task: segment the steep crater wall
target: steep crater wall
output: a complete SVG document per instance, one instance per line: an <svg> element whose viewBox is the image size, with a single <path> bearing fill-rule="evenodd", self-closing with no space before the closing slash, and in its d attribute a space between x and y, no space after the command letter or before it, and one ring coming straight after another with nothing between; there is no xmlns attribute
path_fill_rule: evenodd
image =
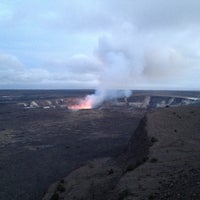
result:
<svg viewBox="0 0 200 200"><path fill-rule="evenodd" d="M127 147L121 155L117 159L109 158L105 158L97 159L92 161L87 165L80 168L74 171L68 176L52 185L42 200L63 199L68 199L66 200L74 199L91 200L95 199L96 200L115 199L112 192L117 184L121 177L130 170L132 170L138 166L142 163L147 159L150 142L147 135L146 125L147 121L145 116L140 122L136 130L131 137L131 138ZM115 197L118 199L118 196Z"/></svg>

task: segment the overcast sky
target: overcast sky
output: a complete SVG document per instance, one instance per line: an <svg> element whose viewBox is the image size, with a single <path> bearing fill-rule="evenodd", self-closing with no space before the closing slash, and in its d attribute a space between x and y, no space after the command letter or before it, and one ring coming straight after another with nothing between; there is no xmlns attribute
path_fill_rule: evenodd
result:
<svg viewBox="0 0 200 200"><path fill-rule="evenodd" d="M54 89L87 88L132 89L200 89L200 0L150 0L67 0L8 0L0 0L0 89Z"/></svg>

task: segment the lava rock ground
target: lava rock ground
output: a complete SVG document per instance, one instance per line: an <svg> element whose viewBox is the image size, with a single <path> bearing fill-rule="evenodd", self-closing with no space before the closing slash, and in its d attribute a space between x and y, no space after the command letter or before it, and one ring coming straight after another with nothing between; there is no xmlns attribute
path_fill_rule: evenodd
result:
<svg viewBox="0 0 200 200"><path fill-rule="evenodd" d="M0 105L0 195L0 200L32 200L41 199L50 184L66 176L72 171L85 164L90 160L97 158L108 157L115 157L125 148L128 143L129 139L136 128L140 120L144 114L144 112L127 109L117 109L93 110L82 110L75 112L63 109L21 109L14 105Z"/></svg>
<svg viewBox="0 0 200 200"><path fill-rule="evenodd" d="M91 200L154 200L173 200L182 199L186 200L190 199L195 200L200 200L200 161L199 157L200 147L200 107L188 106L183 107L155 109L149 112L145 118L143 118L138 127L132 136L126 149L117 159L109 158L99 159L92 161L88 164L74 171L59 182L52 185L45 196L43 200L56 199L61 199L68 200L72 199ZM145 158L142 163L140 158ZM62 186L62 190L60 190L60 183Z"/></svg>

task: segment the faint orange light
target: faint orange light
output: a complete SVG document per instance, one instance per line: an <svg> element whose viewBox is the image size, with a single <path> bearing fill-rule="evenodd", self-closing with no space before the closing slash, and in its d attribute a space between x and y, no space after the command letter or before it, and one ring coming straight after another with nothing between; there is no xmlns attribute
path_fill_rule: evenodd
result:
<svg viewBox="0 0 200 200"><path fill-rule="evenodd" d="M69 106L68 105L68 109L75 110L88 109L92 109L93 102L92 99L86 97L86 98L80 100L77 104Z"/></svg>

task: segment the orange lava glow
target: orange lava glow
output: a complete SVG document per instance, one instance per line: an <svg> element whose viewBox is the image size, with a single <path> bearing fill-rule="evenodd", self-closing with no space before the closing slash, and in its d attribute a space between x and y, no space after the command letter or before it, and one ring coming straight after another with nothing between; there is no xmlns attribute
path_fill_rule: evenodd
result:
<svg viewBox="0 0 200 200"><path fill-rule="evenodd" d="M80 102L79 103L74 105L68 106L68 109L75 110L88 109L92 109L92 100L87 98L80 100Z"/></svg>

